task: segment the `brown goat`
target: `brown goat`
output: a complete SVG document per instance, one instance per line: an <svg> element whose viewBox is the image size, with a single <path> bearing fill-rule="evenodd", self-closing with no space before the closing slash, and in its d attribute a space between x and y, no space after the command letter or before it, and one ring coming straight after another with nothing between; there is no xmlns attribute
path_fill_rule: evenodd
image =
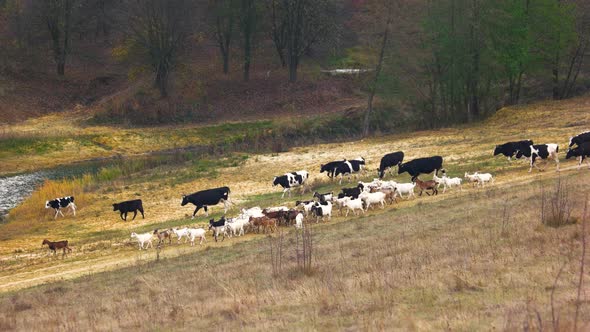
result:
<svg viewBox="0 0 590 332"><path fill-rule="evenodd" d="M277 219L266 217L268 216L256 217L252 217L252 215L249 219L250 225L255 228L256 228L256 232L259 233L260 231L261 226L262 227L264 234L270 227L270 229L273 233L277 226Z"/></svg>
<svg viewBox="0 0 590 332"><path fill-rule="evenodd" d="M419 196L421 196L424 190L432 190L433 194L436 195L438 194L437 183L435 180L422 181L418 178L416 178L415 181L416 185L420 188L420 191ZM429 196L431 195L427 192L426 192Z"/></svg>
<svg viewBox="0 0 590 332"><path fill-rule="evenodd" d="M56 254L56 250L63 249L63 257L66 253L66 248L69 252L73 251L68 246L68 242L67 240L54 242L44 239L42 243L42 246L46 244L48 245L49 249L53 251L54 255Z"/></svg>
<svg viewBox="0 0 590 332"><path fill-rule="evenodd" d="M171 244L172 236L172 231L168 230L163 231L159 231L159 229L155 229L153 234L158 238L158 247L166 238L169 240L169 244Z"/></svg>

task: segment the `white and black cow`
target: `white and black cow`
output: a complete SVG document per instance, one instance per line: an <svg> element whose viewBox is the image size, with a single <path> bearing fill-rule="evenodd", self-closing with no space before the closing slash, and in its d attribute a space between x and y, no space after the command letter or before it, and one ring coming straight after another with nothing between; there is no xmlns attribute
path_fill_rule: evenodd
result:
<svg viewBox="0 0 590 332"><path fill-rule="evenodd" d="M53 208L56 212L54 218L55 219L56 219L58 214L61 214L63 218L64 217L63 213L61 211L62 208L67 208L69 207L73 213L74 217L76 214L76 206L74 202L74 197L72 196L65 196L67 197L58 198L51 200L46 201L45 208Z"/></svg>
<svg viewBox="0 0 590 332"><path fill-rule="evenodd" d="M590 141L590 131L586 131L572 137L570 137L569 146L570 148L575 145L576 145L580 146L582 143Z"/></svg>
<svg viewBox="0 0 590 332"><path fill-rule="evenodd" d="M181 206L185 206L186 204L191 203L196 206L196 208L193 213L192 218L194 218L199 209L203 208L208 216L208 206L215 205L222 203L224 204L224 213L226 213L231 203L230 198L230 187L218 187L220 188L209 189L201 191L196 192L189 195L183 195L182 198Z"/></svg>
<svg viewBox="0 0 590 332"><path fill-rule="evenodd" d="M320 173L327 172L327 176L331 178L335 177L334 176L334 173L336 169L338 166L339 165L345 161L346 160L342 160L338 161L335 161L329 162L326 164L321 164L320 171Z"/></svg>
<svg viewBox="0 0 590 332"><path fill-rule="evenodd" d="M578 146L574 148L570 148L567 150L566 159L569 159L573 157L579 157L579 161L578 170L579 170L583 161L585 160L589 167L590 169L590 163L588 159L587 161L587 157L590 157L590 140L589 142L585 142L578 144Z"/></svg>
<svg viewBox="0 0 590 332"><path fill-rule="evenodd" d="M303 186L303 194L305 190L304 184L307 180L309 176L308 172L304 170L298 171L285 174L281 176L275 176L273 180L273 186L280 185L284 189L281 198L284 198L285 193L289 192L289 198L291 195L291 188L296 187Z"/></svg>
<svg viewBox="0 0 590 332"><path fill-rule="evenodd" d="M559 148L557 144L537 144L529 147L529 149L524 151L518 151L516 155L517 159L523 156L530 159L530 167L529 172L531 172L533 167L534 167L540 170L535 164L537 158L540 158L544 160L549 159L554 159L557 165L557 171L559 171L559 160L558 156Z"/></svg>
<svg viewBox="0 0 590 332"><path fill-rule="evenodd" d="M441 168L442 170L443 158L440 156L434 156L432 157L418 158L405 163L400 164L398 168L398 174L402 174L407 171L412 177L412 183L420 174L428 174L434 171L437 176L438 172Z"/></svg>
<svg viewBox="0 0 590 332"><path fill-rule="evenodd" d="M354 159L350 160L346 160L336 167L334 174L334 177L340 175L340 179L339 183L341 184L343 176L348 175L350 179L351 174L356 174L362 171L365 165L365 159L361 157Z"/></svg>
<svg viewBox="0 0 590 332"><path fill-rule="evenodd" d="M383 156L380 162L380 165L378 171L379 180L383 178L385 174L385 171L389 169L390 173L393 167L397 166L403 162L404 154L401 150L396 152L390 153Z"/></svg>
<svg viewBox="0 0 590 332"><path fill-rule="evenodd" d="M501 154L507 157L510 162L512 157L516 155L518 151L524 151L530 149L529 147L534 144L532 140L523 140L519 141L509 142L499 145L496 145L494 152L494 156Z"/></svg>

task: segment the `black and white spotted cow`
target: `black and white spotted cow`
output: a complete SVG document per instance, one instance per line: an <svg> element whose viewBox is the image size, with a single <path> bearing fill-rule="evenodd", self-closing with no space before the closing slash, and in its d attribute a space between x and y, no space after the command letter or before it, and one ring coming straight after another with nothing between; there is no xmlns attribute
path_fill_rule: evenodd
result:
<svg viewBox="0 0 590 332"><path fill-rule="evenodd" d="M334 178L340 175L340 179L339 183L342 183L343 176L347 175L349 177L349 181L352 174L356 174L362 171L365 165L365 159L361 157L355 159L349 160L344 160L344 162L337 166L334 173Z"/></svg>
<svg viewBox="0 0 590 332"><path fill-rule="evenodd" d="M332 178L334 177L334 173L336 169L338 166L339 165L345 161L346 160L342 160L338 161L335 161L329 162L325 164L321 164L320 171L320 173L327 172L327 176L330 178Z"/></svg>
<svg viewBox="0 0 590 332"><path fill-rule="evenodd" d="M383 156L380 162L380 165L378 171L378 175L381 180L385 176L385 171L389 169L389 170L391 174L391 169L396 166L397 166L403 162L404 154L401 150L396 152L390 153Z"/></svg>
<svg viewBox="0 0 590 332"><path fill-rule="evenodd" d="M556 162L557 167L557 171L559 171L559 160L558 156L559 148L557 144L538 144L530 146L528 150L521 151L519 150L516 155L517 158L523 157L523 156L530 159L530 165L529 172L531 172L533 167L534 167L540 170L535 163L538 158L543 160L552 159Z"/></svg>
<svg viewBox="0 0 590 332"><path fill-rule="evenodd" d="M534 144L532 140L523 140L519 141L509 142L499 145L496 145L494 152L494 156L501 154L508 158L509 162L516 155L518 151L523 151L528 150L530 146Z"/></svg>
<svg viewBox="0 0 590 332"><path fill-rule="evenodd" d="M590 163L588 159L586 158L590 157L590 141L588 142L584 142L577 145L576 147L568 149L566 155L566 159L569 159L573 157L579 157L578 171L581 167L581 164L585 159L590 169Z"/></svg>
<svg viewBox="0 0 590 332"><path fill-rule="evenodd" d="M418 158L405 163L400 164L398 168L398 174L402 174L407 171L412 177L412 182L414 182L417 177L422 174L428 174L435 171L435 175L438 175L438 170L442 169L443 159L441 156L434 156L432 157Z"/></svg>
<svg viewBox="0 0 590 332"><path fill-rule="evenodd" d="M64 209L69 207L73 213L74 217L76 214L76 206L74 202L74 197L72 196L65 196L67 197L58 198L51 200L46 201L45 208L47 209L49 208L53 208L56 212L54 218L55 219L56 219L58 214L61 214L63 218L64 216L60 209Z"/></svg>
<svg viewBox="0 0 590 332"><path fill-rule="evenodd" d="M189 202L196 206L192 216L193 220L199 209L203 208L208 217L208 206L215 205L222 203L224 204L224 213L226 213L231 204L230 197L230 187L220 187L196 192L189 195L183 195L182 198L181 206L186 206Z"/></svg>
<svg viewBox="0 0 590 332"><path fill-rule="evenodd" d="M586 131L570 138L569 144L569 148L573 147L572 146L576 145L580 146L582 143L590 141L590 131Z"/></svg>
<svg viewBox="0 0 590 332"><path fill-rule="evenodd" d="M304 170L301 171L298 171L289 173L279 176L275 176L273 180L273 186L280 185L283 189L283 193L281 197L282 198L284 197L285 193L289 192L289 198L291 195L291 188L296 187L302 186L303 188L302 194L306 190L304 185L307 180L309 176L308 172Z"/></svg>

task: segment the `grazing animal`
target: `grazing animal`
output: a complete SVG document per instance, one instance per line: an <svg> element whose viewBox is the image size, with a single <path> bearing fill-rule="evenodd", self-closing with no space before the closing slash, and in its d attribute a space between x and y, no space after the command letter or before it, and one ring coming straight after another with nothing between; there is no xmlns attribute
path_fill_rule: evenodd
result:
<svg viewBox="0 0 590 332"><path fill-rule="evenodd" d="M489 173L480 173L476 172L475 174L478 180L478 182L482 187L485 186L485 183L493 183L494 181L494 180L493 176Z"/></svg>
<svg viewBox="0 0 590 332"><path fill-rule="evenodd" d="M479 186L479 179L477 176L477 172L473 173L474 174L470 174L466 172L465 171L464 177L468 182L472 183L472 184L474 187L477 183Z"/></svg>
<svg viewBox="0 0 590 332"><path fill-rule="evenodd" d="M423 181L418 178L415 178L415 182L418 187L420 190L419 196L421 196L424 191L427 190L432 190L433 195L438 195L437 182L434 180ZM426 192L429 196L431 195L427 192Z"/></svg>
<svg viewBox="0 0 590 332"><path fill-rule="evenodd" d="M226 220L224 216L223 216L219 219L221 220L215 221L214 219L210 219L209 224L209 230L213 231L214 236L215 240L216 243L218 240L218 236L223 233L223 237L222 242L225 238L226 232L225 223L226 225Z"/></svg>
<svg viewBox="0 0 590 332"><path fill-rule="evenodd" d="M456 186L460 188L461 192L462 190L462 179L458 177L453 178L449 178L446 174L442 174L444 175L440 179L439 177L435 175L433 176L433 180L437 182L438 185L442 184L443 186L443 194L445 193L447 188L451 188Z"/></svg>
<svg viewBox="0 0 590 332"><path fill-rule="evenodd" d="M53 208L56 212L54 218L55 219L56 219L58 214L61 214L63 218L64 217L65 217L61 211L62 208L67 208L69 207L73 213L74 217L76 214L76 206L74 202L74 196L65 196L67 197L58 198L51 200L46 201L45 208Z"/></svg>
<svg viewBox="0 0 590 332"><path fill-rule="evenodd" d="M344 176L347 175L350 181L350 175L359 173L363 168L365 164L365 159L361 157L356 159L350 160L345 160L335 168L334 177L340 175L340 179L339 184L341 184Z"/></svg>
<svg viewBox="0 0 590 332"><path fill-rule="evenodd" d="M350 211L352 211L356 216L357 214L356 210L360 209L363 213L364 214L365 212L363 204L364 203L360 195L360 197L356 199L352 199L348 197L343 198L343 206L347 208L345 216L347 217Z"/></svg>
<svg viewBox="0 0 590 332"><path fill-rule="evenodd" d="M531 172L533 167L534 167L540 170L535 164L536 159L540 158L544 160L549 159L555 160L557 167L557 171L559 171L559 160L558 156L559 148L557 144L539 144L535 145L531 145L528 150L523 151L519 150L517 153L517 158L524 156L530 159L530 166L529 173Z"/></svg>
<svg viewBox="0 0 590 332"><path fill-rule="evenodd" d="M323 219L327 216L329 221L331 219L332 209L332 204L331 202L319 203L321 202L316 202L312 207L311 211L316 217L316 224L321 216L322 220L323 221L325 220Z"/></svg>
<svg viewBox="0 0 590 332"><path fill-rule="evenodd" d="M230 197L230 187L220 187L218 188L210 189L199 191L189 195L183 195L182 198L181 206L184 206L190 203L196 206L192 216L193 220L199 209L203 208L208 216L208 206L212 205L216 205L220 203L220 202L224 204L224 213L227 213L228 208L231 204Z"/></svg>
<svg viewBox="0 0 590 332"><path fill-rule="evenodd" d="M147 242L145 249L150 248L148 247L153 247L152 244L153 233L149 232L148 233L138 234L132 231L131 235L131 239L135 238L138 242L139 246L139 250L140 250L144 249L144 244Z"/></svg>
<svg viewBox="0 0 590 332"><path fill-rule="evenodd" d="M590 140L590 131L586 131L570 138L568 147L570 148L575 145L581 146L583 142L589 142Z"/></svg>
<svg viewBox="0 0 590 332"><path fill-rule="evenodd" d="M283 189L283 193L281 198L284 198L285 193L289 192L289 198L291 195L291 188L301 186L303 187L302 195L306 189L304 185L307 180L309 176L308 172L303 170L285 174L281 176L275 176L273 180L273 186L280 185Z"/></svg>
<svg viewBox="0 0 590 332"><path fill-rule="evenodd" d="M396 152L390 153L383 156L380 162L380 165L378 171L379 180L383 178L386 170L389 170L392 175L391 170L394 167L400 165L403 161L404 157L404 153L402 151L398 151Z"/></svg>
<svg viewBox="0 0 590 332"><path fill-rule="evenodd" d="M300 229L304 226L303 225L304 215L302 213L298 213L295 219L295 228Z"/></svg>
<svg viewBox="0 0 590 332"><path fill-rule="evenodd" d="M189 228L188 230L188 234L187 236L191 243L191 246L194 246L195 238L200 238L200 240L199 245L200 245L205 241L206 241L205 235L206 233L205 229L201 228Z"/></svg>
<svg viewBox="0 0 590 332"><path fill-rule="evenodd" d="M308 215L311 211L312 206L315 204L315 201L313 200L309 201L298 201L296 202L296 206L301 207L303 208L305 215Z"/></svg>
<svg viewBox="0 0 590 332"><path fill-rule="evenodd" d="M567 150L566 159L569 159L573 157L579 157L578 171L581 167L581 164L585 159L590 169L590 163L588 159L585 158L590 157L590 140L589 142L585 142L578 144L578 146L574 148L570 148Z"/></svg>
<svg viewBox="0 0 590 332"><path fill-rule="evenodd" d="M73 251L68 246L68 241L66 240L53 242L46 239L44 239L42 243L42 246L46 244L48 245L48 247L54 254L55 255L57 250L62 249L63 249L63 253L62 256L66 256L66 249L69 252Z"/></svg>
<svg viewBox="0 0 590 332"><path fill-rule="evenodd" d="M376 204L381 204L382 208L385 208L385 204L386 194L382 192L378 192L372 193L364 192L359 195L359 199L360 199L365 203L367 211L369 209L371 205Z"/></svg>
<svg viewBox="0 0 590 332"><path fill-rule="evenodd" d="M155 229L153 233L158 239L158 246L160 246L162 242L166 239L168 239L169 243L170 244L171 244L172 236L173 232L171 230L159 231L159 229Z"/></svg>
<svg viewBox="0 0 590 332"><path fill-rule="evenodd" d="M518 151L523 151L530 148L528 147L534 144L532 140L522 140L520 141L508 142L500 145L496 145L494 151L494 156L499 154L503 154L510 162L512 159L512 157L516 155Z"/></svg>
<svg viewBox="0 0 590 332"><path fill-rule="evenodd" d="M258 234L260 231L261 226L263 230L263 233L266 233L268 229L270 232L274 232L276 228L277 224L276 219L270 218L266 216L261 216L263 217L250 217L249 221L252 226L256 228Z"/></svg>
<svg viewBox="0 0 590 332"><path fill-rule="evenodd" d="M186 227L182 227L184 228L173 228L172 231L177 237L177 240L179 244L182 238L182 237L186 237L184 244L186 242L188 238L188 228Z"/></svg>
<svg viewBox="0 0 590 332"><path fill-rule="evenodd" d="M351 197L354 199L358 198L358 197L363 190L364 186L361 184L360 183L357 187L349 188L342 188L342 193L338 195L338 198L341 198L346 196ZM342 197L339 196L342 195Z"/></svg>
<svg viewBox="0 0 590 332"><path fill-rule="evenodd" d="M123 221L126 221L127 215L129 211L134 213L132 220L134 220L136 216L138 210L141 214L144 220L144 210L142 204L142 199L137 199L135 200L126 201L119 203L113 204L113 211L120 211L120 216Z"/></svg>
<svg viewBox="0 0 590 332"><path fill-rule="evenodd" d="M416 185L415 183L400 183L396 184L395 189L403 200L403 194L408 194L408 199L411 197L415 197L414 189Z"/></svg>
<svg viewBox="0 0 590 332"><path fill-rule="evenodd" d="M342 160L338 161L335 161L329 162L326 164L321 164L320 171L320 173L326 172L328 177L331 178L335 177L334 176L334 173L336 169L338 166L339 165L345 161L346 160Z"/></svg>
<svg viewBox="0 0 590 332"><path fill-rule="evenodd" d="M323 194L317 193L319 192L314 192L314 193L313 197L316 198L321 202L331 201L333 196L333 192Z"/></svg>
<svg viewBox="0 0 590 332"><path fill-rule="evenodd" d="M424 174L428 174L434 171L436 175L438 175L438 171L442 168L443 160L442 156L434 156L432 157L420 158L412 160L408 162L400 164L398 170L398 174L403 174L401 173L408 172L412 177L413 182L419 175Z"/></svg>
<svg viewBox="0 0 590 332"><path fill-rule="evenodd" d="M351 199L351 197L345 196L342 194L338 194L343 196L341 197L333 197L332 201L333 207L337 208L339 212L339 215L342 215L342 210L344 207L345 202L349 199Z"/></svg>

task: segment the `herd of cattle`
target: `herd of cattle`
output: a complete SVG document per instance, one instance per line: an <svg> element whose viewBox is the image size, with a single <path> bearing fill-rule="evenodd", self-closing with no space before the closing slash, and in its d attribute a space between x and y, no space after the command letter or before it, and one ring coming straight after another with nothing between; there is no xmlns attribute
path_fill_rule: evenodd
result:
<svg viewBox="0 0 590 332"><path fill-rule="evenodd" d="M295 209L282 206L263 209L256 207L242 210L238 216L226 219L225 215L232 204L230 198L230 187L224 187L209 189L182 196L181 207L190 203L195 206L192 219L201 208L208 217L208 207L222 203L224 207L224 216L217 220L211 219L208 223L216 242L219 236L228 237L244 235L247 231L268 233L273 232L280 225L293 225L298 228L302 228L305 217L310 216L317 221L331 218L333 211L338 211L340 215L346 210L346 217L350 213L364 212L373 206L384 206L395 202L397 197L408 199L415 196L416 189L421 197L423 192L437 196L439 187L443 185L443 193L450 188L457 187L462 190L462 177L449 178L443 168L443 157L437 156L415 159L404 163L404 153L400 151L384 155L381 159L378 171L378 177L371 182L360 182L354 187L341 189L340 194L315 192L310 200L295 202ZM554 160L559 171L558 144L534 144L532 140L523 140L496 145L493 156L503 154L510 162L513 157L517 159L526 159L530 165L529 172L535 167L538 160ZM180 244L182 238L194 245L195 239L199 239L201 244L205 239L206 229L183 227L140 234L132 233L131 238L137 240L140 250L152 246L152 239L157 239L160 246L167 238L170 244L174 235ZM357 159L332 161L320 166L320 173L326 172L330 179L339 179L339 185L345 176L349 180L365 170L365 159L361 157ZM590 156L590 130L570 138L566 159L579 158L578 170L584 160L590 165L586 158ZM302 195L310 175L307 171L301 170L274 177L271 185L283 187L282 199L293 188L302 187ZM128 213L133 212L133 220L139 211L144 218L143 205L141 199L137 199L113 204L113 211L120 211L120 218L126 222ZM53 208L55 212L54 220L60 214L64 216L60 209L70 208L75 216L76 208L73 195L45 202L47 208ZM464 179L468 182L481 187L494 181L492 174L476 172L472 174L464 173ZM401 183L391 180L383 180L387 172L393 175L393 170L397 167L397 174L409 173L412 181L408 183ZM61 249L68 250L67 241L51 242L45 239L43 244L48 244L51 250ZM418 176L434 172L433 179L424 181ZM438 176L439 170L443 176Z"/></svg>

